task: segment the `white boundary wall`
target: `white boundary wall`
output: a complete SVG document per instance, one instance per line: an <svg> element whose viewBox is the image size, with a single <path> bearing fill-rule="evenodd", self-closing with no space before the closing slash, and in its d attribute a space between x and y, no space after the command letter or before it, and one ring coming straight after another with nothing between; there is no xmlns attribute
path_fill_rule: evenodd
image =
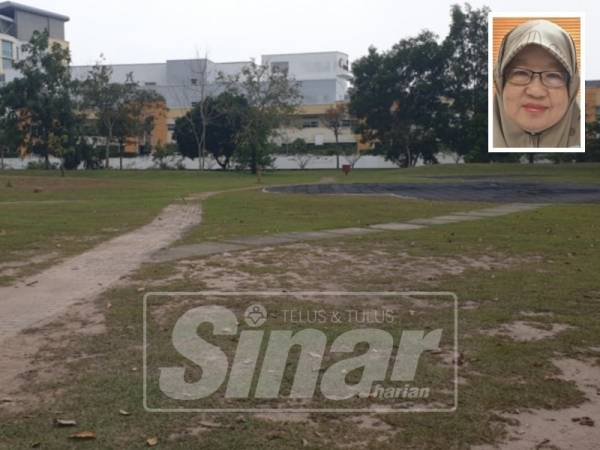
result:
<svg viewBox="0 0 600 450"><path fill-rule="evenodd" d="M355 169L384 169L397 168L398 166L380 156L365 155L358 160L355 165ZM123 170L140 170L155 169L159 168L158 162L153 161L152 156L140 156L133 158L123 158ZM336 156L314 156L307 164L306 169L336 169ZM4 158L4 168L7 169L19 170L26 169L29 162L34 162L43 163L42 159L35 157L28 157L24 158ZM292 170L299 169L299 164L293 156L280 155L276 155L274 167L278 170ZM199 164L197 159L195 160L185 158L181 160L182 166L188 170L194 170L198 169ZM213 159L207 159L205 163L206 170L219 170L220 168ZM438 155L439 162L443 164L455 163L454 158L443 155ZM180 158L165 158L164 162L175 169ZM110 158L110 167L114 169L119 169L119 158ZM345 164L351 163L340 155L340 167ZM50 158L50 163L58 165L61 162L56 158ZM84 169L82 164L79 169Z"/></svg>

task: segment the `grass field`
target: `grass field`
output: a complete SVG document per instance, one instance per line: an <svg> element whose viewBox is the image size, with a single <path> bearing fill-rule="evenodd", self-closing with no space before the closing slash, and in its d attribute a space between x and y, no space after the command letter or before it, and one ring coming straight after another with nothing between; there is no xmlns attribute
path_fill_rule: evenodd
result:
<svg viewBox="0 0 600 450"><path fill-rule="evenodd" d="M10 283L17 277L33 273L69 255L75 254L148 222L164 207L171 202L194 193L209 192L283 184L312 183L325 179L341 182L437 182L435 177L488 176L514 176L545 180L598 183L600 166L596 164L555 166L499 165L486 165L422 167L409 170L372 170L356 171L348 177L334 171L284 171L264 174L260 186L255 176L241 173L203 173L148 171L98 171L69 173L62 179L57 172L13 171L0 172L0 268L0 285ZM227 235L262 234L277 231L295 231L348 226L369 222L374 223L398 216L400 210L406 211L410 203L405 203L399 208L388 208L389 201L367 198L351 198L319 199L281 196L267 200L257 192L215 197L204 206L209 213L204 223L208 226L190 233L188 242ZM425 217L435 211L450 211L459 205L420 202L413 204ZM294 208L286 208L291 200L298 205Z"/></svg>
<svg viewBox="0 0 600 450"><path fill-rule="evenodd" d="M43 329L46 344L35 357L37 369L27 374L27 389L34 405L33 410L0 409L0 449L43 448L147 448L147 438L158 437L158 448L238 449L467 449L512 437L523 412L576 408L587 402L578 384L560 378L554 359L576 358L597 368L600 364L600 286L597 273L600 265L600 204L549 205L537 210L457 224L253 250L146 266L95 300L94 307L75 308L69 316ZM141 298L147 291L195 291L204 290L325 290L370 291L413 290L456 292L460 301L460 403L453 414L408 414L360 415L311 414L292 416L156 414L145 412L142 405L141 345L142 341ZM257 187L256 178L245 174L196 174L173 172L118 173L110 172L78 173L63 179L52 174L14 172L0 175L0 263L28 262L34 255L52 253L52 259L27 265L21 272L3 278L5 283L147 222L166 204L194 193ZM204 202L203 224L186 235L178 244L237 236L357 226L392 220L406 220L480 208L486 204L423 201L381 197L319 197L264 194L259 189L219 194ZM436 176L515 176L541 180L600 183L600 165L533 166L479 165L427 167L401 171L356 171L347 177L331 172L290 172L265 174L264 185L317 182L326 177L342 182L436 182ZM538 333L549 332L545 338L526 340L496 330L521 322ZM89 442L74 442L67 436L78 430L93 430L98 438ZM437 314L429 305L415 304L411 308L413 319ZM171 304L163 317L177 317L190 307L185 302ZM78 421L77 429L52 427L56 417ZM434 357L426 362L445 374L449 367ZM597 430L576 424L575 438ZM77 331L93 324L98 328L92 336ZM539 449L555 449L554 444L538 439ZM299 303L295 306L309 310L316 305ZM336 309L335 305L321 304L322 309ZM369 308L365 302L355 307Z"/></svg>

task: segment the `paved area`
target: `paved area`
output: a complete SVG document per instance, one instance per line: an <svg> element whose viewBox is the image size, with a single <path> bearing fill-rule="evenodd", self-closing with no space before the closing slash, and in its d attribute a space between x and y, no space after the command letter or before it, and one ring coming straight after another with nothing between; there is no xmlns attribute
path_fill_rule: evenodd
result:
<svg viewBox="0 0 600 450"><path fill-rule="evenodd" d="M282 233L273 235L234 237L218 242L210 242L169 248L170 244L182 235L185 230L201 222L201 208L196 202L211 195L207 193L201 197L188 198L194 203L175 204L168 207L150 224L101 244L97 247L65 261L23 281L18 285L0 288L0 342L30 327L41 324L61 314L70 306L82 300L92 298L105 290L125 275L137 269L143 261L163 262L261 247L282 245L305 241L359 236L388 231L399 231L487 218L538 208L543 205L536 203L513 203L485 209L395 223L379 224L366 227L343 228L308 232Z"/></svg>
<svg viewBox="0 0 600 450"><path fill-rule="evenodd" d="M154 253L153 262L167 262L187 258L198 257L240 250L246 250L258 247L275 246L307 241L330 239L353 236L359 236L387 231L402 231L420 229L430 226L441 225L483 219L541 208L544 204L532 203L512 203L495 207L421 219L416 219L404 222L377 224L366 227L343 228L309 232L299 232L270 235L247 236L236 238L229 238L222 241L213 241L197 244L166 248Z"/></svg>
<svg viewBox="0 0 600 450"><path fill-rule="evenodd" d="M374 194L395 195L403 197L431 200L491 202L550 203L565 203L600 202L600 185L563 183L551 182L509 181L499 180L432 183L383 183L361 184L328 184L302 185L266 188L266 192L281 193L324 194Z"/></svg>

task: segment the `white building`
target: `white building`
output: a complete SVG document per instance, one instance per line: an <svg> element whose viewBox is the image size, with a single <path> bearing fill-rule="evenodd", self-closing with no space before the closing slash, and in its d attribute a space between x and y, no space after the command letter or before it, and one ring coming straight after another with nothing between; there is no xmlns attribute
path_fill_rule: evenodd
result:
<svg viewBox="0 0 600 450"><path fill-rule="evenodd" d="M279 143L284 144L300 137L310 144L321 145L335 141L333 133L325 127L322 118L326 110L337 103L346 101L350 75L348 57L344 52L327 52L263 55L260 62L275 71L282 71L298 82L302 99L302 105L297 115L280 134ZM119 64L111 66L113 70L112 81L122 83L129 81L136 81L143 87L155 90L165 98L168 110L167 123L169 130L167 141L172 143L172 132L176 119L188 112L201 97L200 83L204 76L208 83L205 89L205 95L217 95L222 88L216 81L219 74L237 75L249 61L217 63L207 59L189 59L187 60L168 60L164 63L144 64ZM85 79L93 66L72 66L72 76L77 79ZM340 142L356 143L356 138L351 132L349 123L341 131Z"/></svg>
<svg viewBox="0 0 600 450"><path fill-rule="evenodd" d="M0 42L1 48L0 71L0 83L10 81L19 75L13 68L13 63L21 57L23 44L30 40L34 31L48 30L50 42L57 42L64 46L69 45L65 39L65 22L70 21L67 16L62 15L13 2L0 2Z"/></svg>

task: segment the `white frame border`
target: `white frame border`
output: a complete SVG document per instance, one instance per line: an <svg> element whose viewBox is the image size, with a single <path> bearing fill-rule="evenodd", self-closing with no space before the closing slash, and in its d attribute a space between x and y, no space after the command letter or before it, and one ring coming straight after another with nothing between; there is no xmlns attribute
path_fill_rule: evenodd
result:
<svg viewBox="0 0 600 450"><path fill-rule="evenodd" d="M585 107L586 97L585 87L586 77L585 67L586 45L586 17L584 12L562 12L527 11L523 12L490 12L488 15L488 153L585 153L585 118L586 112ZM579 57L580 63L580 93L581 99L580 106L581 112L580 125L581 147L565 148L495 148L493 144L493 124L494 110L493 106L494 98L494 88L493 33L493 18L532 17L580 18L580 53Z"/></svg>
<svg viewBox="0 0 600 450"><path fill-rule="evenodd" d="M313 291L258 291L228 292L206 291L202 292L150 292L145 294L143 298L143 407L146 412L155 413L267 413L271 414L282 413L368 413L372 414L397 413L455 413L458 408L458 357L459 353L458 346L458 298L455 293L449 292L406 291L364 292L327 291L323 292ZM152 408L148 407L147 388L147 301L149 297L156 296L169 297L192 296L218 296L222 297L241 296L258 296L271 297L283 295L292 296L343 296L354 297L377 296L389 297L394 296L413 297L418 296L449 297L453 300L454 316L454 329L453 338L454 356L453 360L454 376L454 404L449 408L423 408L405 409L383 408L325 408L321 409L299 408L222 408L210 409L182 408L170 409Z"/></svg>

